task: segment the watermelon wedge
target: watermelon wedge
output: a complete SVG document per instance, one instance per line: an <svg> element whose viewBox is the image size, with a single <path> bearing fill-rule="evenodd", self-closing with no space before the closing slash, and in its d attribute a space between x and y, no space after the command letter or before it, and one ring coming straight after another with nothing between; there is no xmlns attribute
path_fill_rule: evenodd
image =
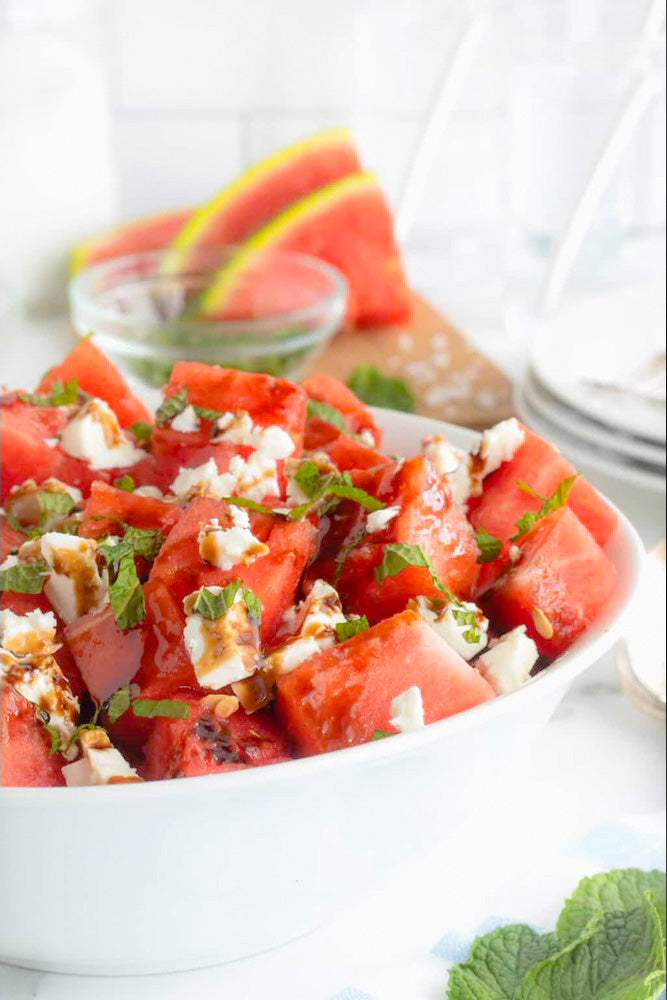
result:
<svg viewBox="0 0 667 1000"><path fill-rule="evenodd" d="M264 282L273 264L272 251L295 251L321 258L343 272L349 284L348 320L359 326L372 326L405 321L411 311L411 297L403 273L399 250L394 237L392 216L374 174L362 173L343 178L311 194L292 205L252 236L232 259L221 270L198 300L199 313L209 318L238 317L246 312L248 296L255 279L257 284Z"/></svg>
<svg viewBox="0 0 667 1000"><path fill-rule="evenodd" d="M75 246L70 259L70 276L72 277L89 266L107 260L139 252L160 249L168 245L192 214L192 209L183 209L178 211L147 217L100 233Z"/></svg>
<svg viewBox="0 0 667 1000"><path fill-rule="evenodd" d="M291 204L323 186L348 175L360 172L361 166L347 128L337 128L316 135L267 158L252 167L192 215L175 236L165 265L167 269L179 270L187 266L195 252L204 247L227 245L241 242Z"/></svg>

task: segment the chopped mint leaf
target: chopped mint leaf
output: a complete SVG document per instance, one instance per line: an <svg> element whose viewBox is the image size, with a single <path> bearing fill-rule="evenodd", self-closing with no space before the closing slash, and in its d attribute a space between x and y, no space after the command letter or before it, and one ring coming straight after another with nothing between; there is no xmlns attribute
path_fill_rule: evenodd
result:
<svg viewBox="0 0 667 1000"><path fill-rule="evenodd" d="M500 556L503 545L502 541L483 529L478 529L475 534L476 542L479 550L478 563L481 564L493 562Z"/></svg>
<svg viewBox="0 0 667 1000"><path fill-rule="evenodd" d="M356 503L367 511L377 511L385 508L385 504L362 489L354 486L343 478L346 474L345 474L326 488L326 493L340 499L347 499Z"/></svg>
<svg viewBox="0 0 667 1000"><path fill-rule="evenodd" d="M593 920L581 936L561 951L537 964L527 972L515 995L516 1000L605 1000L652 1000L660 995L665 986L665 947L660 918L649 892L636 909L603 913Z"/></svg>
<svg viewBox="0 0 667 1000"><path fill-rule="evenodd" d="M77 403L79 395L79 390L76 378L73 379L64 384L59 380L53 383L48 393L43 395L18 392L17 396L21 401L30 405L46 407L55 407Z"/></svg>
<svg viewBox="0 0 667 1000"><path fill-rule="evenodd" d="M303 493L309 498L307 502L292 509L287 516L291 520L299 520L317 508L321 515L326 514L335 504L335 500L348 499L371 511L383 509L386 505L362 489L354 486L349 473L322 475L315 462L304 462L297 471L294 478Z"/></svg>
<svg viewBox="0 0 667 1000"><path fill-rule="evenodd" d="M414 397L407 385L400 379L386 376L377 369L371 366L357 366L349 377L346 384L365 404L412 413L415 407Z"/></svg>
<svg viewBox="0 0 667 1000"><path fill-rule="evenodd" d="M137 699L132 704L132 711L134 716L145 718L168 718L186 720L189 715L189 704L176 700L164 699L160 700L142 699Z"/></svg>
<svg viewBox="0 0 667 1000"><path fill-rule="evenodd" d="M467 961L454 967L450 972L448 1000L512 1000L525 975L533 966L558 952L560 947L554 934L539 935L526 925L519 924L499 928L477 939L474 943Z"/></svg>
<svg viewBox="0 0 667 1000"><path fill-rule="evenodd" d="M326 403L309 398L307 406L307 415L308 419L316 418L331 425L335 428L343 433L347 432L347 428L343 414L336 408Z"/></svg>
<svg viewBox="0 0 667 1000"><path fill-rule="evenodd" d="M419 546L399 543L392 543L384 546L382 561L380 565L375 567L374 573L376 581L380 582L388 577L396 576L407 567L415 567L427 569L434 585L439 591L447 596L453 604L460 606L461 602L444 586L438 578L431 561Z"/></svg>
<svg viewBox="0 0 667 1000"><path fill-rule="evenodd" d="M259 626L261 622L261 614L263 606L261 601L247 586L242 586L242 595L248 611L249 618L252 624Z"/></svg>
<svg viewBox="0 0 667 1000"><path fill-rule="evenodd" d="M50 717L48 712L36 706L35 711L35 716L42 725L50 738L49 755L53 755L61 750L61 742L60 735L56 729L50 723Z"/></svg>
<svg viewBox="0 0 667 1000"><path fill-rule="evenodd" d="M224 414L220 411L210 409L195 405L193 408L198 417L207 421L214 423Z"/></svg>
<svg viewBox="0 0 667 1000"><path fill-rule="evenodd" d="M138 625L145 617L145 606L143 593L137 573L133 554L130 549L125 549L120 557L115 578L109 585L109 594L111 607L115 621L121 631L126 631ZM122 548L122 544L116 548Z"/></svg>
<svg viewBox="0 0 667 1000"><path fill-rule="evenodd" d="M382 730L375 729L370 740L374 741L380 740L388 737L392 735L391 733Z"/></svg>
<svg viewBox="0 0 667 1000"><path fill-rule="evenodd" d="M68 492L60 492L40 491L39 498L42 509L42 515L39 526L40 530L44 530L50 522L57 519L68 515L76 509L76 504Z"/></svg>
<svg viewBox="0 0 667 1000"><path fill-rule="evenodd" d="M477 616L475 611L464 609L455 609L452 613L457 624L461 626L470 626L462 635L465 641L469 643L476 643L480 641L480 634L477 628Z"/></svg>
<svg viewBox="0 0 667 1000"><path fill-rule="evenodd" d="M147 423L142 421L137 421L130 426L130 430L137 442L142 442L148 440L153 430L153 425Z"/></svg>
<svg viewBox="0 0 667 1000"><path fill-rule="evenodd" d="M323 484L327 477L322 475L318 466L315 462L309 461L305 461L300 464L294 476L294 480L303 493L311 500L321 492Z"/></svg>
<svg viewBox="0 0 667 1000"><path fill-rule="evenodd" d="M601 912L627 911L640 906L647 892L651 894L664 913L665 905L665 874L657 870L645 871L638 869L626 869L588 878L584 878L566 904L558 920L557 933L560 940L566 943L576 940L584 931L590 922Z"/></svg>
<svg viewBox="0 0 667 1000"><path fill-rule="evenodd" d="M222 501L231 505L245 508L257 513L272 515L272 516L277 513L274 509L244 497L224 497Z"/></svg>
<svg viewBox="0 0 667 1000"><path fill-rule="evenodd" d="M9 592L29 594L36 594L41 593L45 580L49 573L49 568L45 560L40 559L28 564L19 564L0 571L0 592Z"/></svg>
<svg viewBox="0 0 667 1000"><path fill-rule="evenodd" d="M522 490L542 502L541 508L536 512L528 512L515 522L518 532L510 538L510 542L516 542L531 530L537 522L544 518L550 513L566 505L572 486L579 477L579 473L567 478L560 483L551 497L545 498L538 494L522 481L517 481L517 486Z"/></svg>
<svg viewBox="0 0 667 1000"><path fill-rule="evenodd" d="M335 625L335 631L338 642L344 642L352 637L369 629L369 622L365 615L360 617L353 619Z"/></svg>
<svg viewBox="0 0 667 1000"><path fill-rule="evenodd" d="M106 704L106 711L110 721L113 725L130 707L130 687L127 685L113 693L109 698Z"/></svg>
<svg viewBox="0 0 667 1000"><path fill-rule="evenodd" d="M121 543L130 547L135 555L145 558L149 560L154 560L158 554L165 540L165 536L156 530L129 527L125 533Z"/></svg>
<svg viewBox="0 0 667 1000"><path fill-rule="evenodd" d="M129 493L133 492L135 488L135 483L133 479L130 475L126 474L114 480L113 485L116 488Z"/></svg>
<svg viewBox="0 0 667 1000"><path fill-rule="evenodd" d="M170 423L172 419L184 410L188 404L188 392L186 388L183 388L176 393L165 398L156 412L155 417L156 424L159 428Z"/></svg>

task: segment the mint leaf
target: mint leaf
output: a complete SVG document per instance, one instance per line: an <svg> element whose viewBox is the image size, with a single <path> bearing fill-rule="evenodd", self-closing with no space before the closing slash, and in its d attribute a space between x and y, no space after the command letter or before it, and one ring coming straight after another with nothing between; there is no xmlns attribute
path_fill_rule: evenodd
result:
<svg viewBox="0 0 667 1000"><path fill-rule="evenodd" d="M109 698L107 702L106 709L109 720L113 725L130 707L130 687L128 685L113 693Z"/></svg>
<svg viewBox="0 0 667 1000"><path fill-rule="evenodd" d="M189 704L180 701L167 699L158 700L144 699L137 699L132 704L132 711L134 716L145 718L157 718L159 717L186 720L189 715Z"/></svg>
<svg viewBox="0 0 667 1000"><path fill-rule="evenodd" d="M664 924L665 898L665 874L657 870L646 872L639 869L625 869L583 879L567 902L559 918L556 931L560 940L566 944L579 938L593 919L601 913L632 910L641 905L646 893L650 892L658 909L662 911Z"/></svg>
<svg viewBox="0 0 667 1000"><path fill-rule="evenodd" d="M660 995L665 985L665 947L660 917L649 892L639 907L628 911L617 910L599 914L587 928L584 934L555 955L535 965L526 975L515 996L516 1000L594 1000L652 1000Z"/></svg>
<svg viewBox="0 0 667 1000"><path fill-rule="evenodd" d="M327 477L322 475L318 466L315 462L307 461L300 464L294 476L294 480L303 493L311 500L320 493Z"/></svg>
<svg viewBox="0 0 667 1000"><path fill-rule="evenodd" d="M18 392L17 396L19 400L30 405L49 407L55 407L77 403L79 395L78 383L75 378L64 384L59 379L53 383L48 393L44 395L33 394Z"/></svg>
<svg viewBox="0 0 667 1000"><path fill-rule="evenodd" d="M191 612L211 621L215 621L221 618L226 611L231 607L241 585L241 581L237 579L220 589L215 589L203 587L198 591Z"/></svg>
<svg viewBox="0 0 667 1000"><path fill-rule="evenodd" d="M483 564L495 561L500 555L502 550L503 544L501 540L483 529L478 529L475 533L476 542L479 550L478 563Z"/></svg>
<svg viewBox="0 0 667 1000"><path fill-rule="evenodd" d="M516 542L531 530L537 522L544 518L550 513L557 510L566 505L572 486L579 477L579 472L573 476L566 479L560 483L551 497L545 498L538 494L522 481L517 481L517 486L526 493L541 501L542 505L537 512L528 512L515 522L518 532L510 538L510 542Z"/></svg>
<svg viewBox="0 0 667 1000"><path fill-rule="evenodd" d="M346 473L326 488L325 495L329 495L342 499L347 499L353 501L366 510L373 511L384 509L386 505L362 489L353 486L351 481L345 481Z"/></svg>
<svg viewBox="0 0 667 1000"><path fill-rule="evenodd" d="M381 730L375 729L371 737L371 740L374 741L384 739L394 734Z"/></svg>
<svg viewBox="0 0 667 1000"><path fill-rule="evenodd" d="M49 573L49 568L45 560L41 559L27 565L19 564L0 571L0 592L9 592L29 594L36 594L41 593L45 580Z"/></svg>
<svg viewBox="0 0 667 1000"><path fill-rule="evenodd" d="M153 429L153 425L141 421L137 421L130 426L130 430L137 442L143 442L149 438Z"/></svg>
<svg viewBox="0 0 667 1000"><path fill-rule="evenodd" d="M115 621L121 631L126 631L138 625L145 617L145 606L143 592L138 577L132 551L124 551L119 559L116 577L109 585L110 603Z"/></svg>
<svg viewBox="0 0 667 1000"><path fill-rule="evenodd" d="M412 413L415 407L414 398L409 388L402 380L383 375L378 369L371 366L357 366L348 379L346 384L360 400L367 404Z"/></svg>
<svg viewBox="0 0 667 1000"><path fill-rule="evenodd" d="M559 951L557 939L554 934L539 935L526 925L517 924L499 928L477 939L474 943L467 961L454 967L450 974L448 1000L512 1000L526 973L535 965Z"/></svg>
<svg viewBox="0 0 667 1000"><path fill-rule="evenodd" d="M261 622L262 602L248 587L242 585L242 594L248 612L248 616L252 624L259 626Z"/></svg>
<svg viewBox="0 0 667 1000"><path fill-rule="evenodd" d="M193 408L199 417L212 423L215 423L223 414L222 412L195 405Z"/></svg>
<svg viewBox="0 0 667 1000"><path fill-rule="evenodd" d="M369 629L369 622L365 615L359 618L353 619L335 625L335 632L338 642L344 642L350 638Z"/></svg>
<svg viewBox="0 0 667 1000"><path fill-rule="evenodd" d="M126 474L114 480L113 485L116 488L129 493L134 492L135 484L133 478L129 475Z"/></svg>
<svg viewBox="0 0 667 1000"><path fill-rule="evenodd" d="M331 425L338 430L344 433L348 431L343 414L337 409L326 403L313 399L309 399L307 405L307 419L317 418Z"/></svg>
<svg viewBox="0 0 667 1000"><path fill-rule="evenodd" d="M161 427L171 422L171 420L185 409L188 404L188 392L186 388L183 388L174 394L166 397L162 402L155 415L156 426Z"/></svg>
<svg viewBox="0 0 667 1000"><path fill-rule="evenodd" d="M129 546L132 550L135 556L139 556L150 560L154 560L158 554L165 540L165 536L155 530L129 527L125 533L121 544Z"/></svg>
<svg viewBox="0 0 667 1000"><path fill-rule="evenodd" d="M35 707L35 717L40 722L50 738L49 755L53 755L60 751L61 745L60 735L56 729L50 724L50 716L43 708Z"/></svg>
<svg viewBox="0 0 667 1000"><path fill-rule="evenodd" d="M461 635L467 643L475 643L479 642L481 637L477 627L477 615L475 611L462 608L453 610L452 614L456 622L460 626L468 626L466 631Z"/></svg>
<svg viewBox="0 0 667 1000"><path fill-rule="evenodd" d="M399 543L392 543L384 546L382 561L380 565L375 567L374 573L376 581L380 582L386 578L398 575L401 571L408 567L422 568L427 569L436 588L447 596L454 605L460 606L461 602L440 582L430 559L419 546Z"/></svg>
<svg viewBox="0 0 667 1000"><path fill-rule="evenodd" d="M333 505L326 500L333 498L334 500L347 499L358 504L365 509L371 511L383 509L386 505L362 489L354 486L349 472L338 475L331 474L323 476L315 462L305 462L299 468L294 477L295 481L304 494L310 499L306 502L292 509L287 516L289 520L299 520L318 507L321 515L330 510Z"/></svg>

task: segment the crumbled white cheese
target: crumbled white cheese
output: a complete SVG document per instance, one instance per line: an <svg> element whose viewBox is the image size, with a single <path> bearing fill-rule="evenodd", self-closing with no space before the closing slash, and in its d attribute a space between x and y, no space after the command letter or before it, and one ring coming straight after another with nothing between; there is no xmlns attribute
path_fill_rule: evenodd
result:
<svg viewBox="0 0 667 1000"><path fill-rule="evenodd" d="M446 598L434 598L419 596L408 601L408 608L415 611L465 660L470 661L487 646L489 622L479 607L472 602L462 601L457 604Z"/></svg>
<svg viewBox="0 0 667 1000"><path fill-rule="evenodd" d="M306 609L304 618L299 632L301 636L309 636L316 639L321 649L327 649L335 643L335 626L346 622L347 620L342 608L340 598L336 590L324 580L318 578L313 585L304 603Z"/></svg>
<svg viewBox="0 0 667 1000"><path fill-rule="evenodd" d="M199 418L192 404L188 404L182 411L173 418L170 425L172 430L182 433L192 433L199 430L200 424Z"/></svg>
<svg viewBox="0 0 667 1000"><path fill-rule="evenodd" d="M271 459L278 460L287 459L295 450L294 442L288 433L282 428L276 425L265 427L254 424L249 414L243 410L237 413L225 413L219 419L217 424L219 433L215 440L223 440L241 446L247 446Z"/></svg>
<svg viewBox="0 0 667 1000"><path fill-rule="evenodd" d="M109 599L106 571L101 575L97 564L96 553L97 546L95 540L57 532L46 532L40 540L41 553L51 571L44 586L45 595L62 619L68 624L90 611L103 607Z"/></svg>
<svg viewBox="0 0 667 1000"><path fill-rule="evenodd" d="M392 506L375 511L370 512L367 517L366 524L366 533L376 533L384 530L400 513L400 506Z"/></svg>
<svg viewBox="0 0 667 1000"><path fill-rule="evenodd" d="M261 452L255 451L245 461L240 455L233 456L230 462L229 471L236 479L236 495L259 502L269 496L280 496L280 488L278 480L278 472L276 460Z"/></svg>
<svg viewBox="0 0 667 1000"><path fill-rule="evenodd" d="M391 700L389 724L402 733L414 731L423 728L425 724L423 703L420 687L414 685Z"/></svg>
<svg viewBox="0 0 667 1000"><path fill-rule="evenodd" d="M133 492L135 496L163 500L167 499L161 491L161 490L154 486L150 485L144 485L136 488Z"/></svg>
<svg viewBox="0 0 667 1000"><path fill-rule="evenodd" d="M260 654L258 632L251 624L245 602L239 589L232 606L213 622L192 611L195 594L185 598L186 621L183 637L197 680L202 687L215 690L250 676L257 668ZM218 595L223 589L219 587L209 587L211 592Z"/></svg>
<svg viewBox="0 0 667 1000"><path fill-rule="evenodd" d="M36 655L47 655L53 652L54 648L57 624L53 612L43 612L39 610L30 611L23 615L19 615L6 608L0 612L0 645L9 652L19 657L27 654Z"/></svg>
<svg viewBox="0 0 667 1000"><path fill-rule="evenodd" d="M312 636L296 636L289 640L281 647L265 658L265 663L268 668L280 675L289 673L302 663L316 655L320 652L320 646L316 638Z"/></svg>
<svg viewBox="0 0 667 1000"><path fill-rule="evenodd" d="M181 500L190 498L196 495L205 495L219 498L231 496L236 488L236 477L231 473L220 473L214 459L210 458L204 463L193 468L181 467L178 474L170 486L170 491Z"/></svg>
<svg viewBox="0 0 667 1000"><path fill-rule="evenodd" d="M101 729L94 729L81 733L80 740L83 755L81 759L63 767L62 772L68 787L75 787L135 782L142 780L137 773L111 743L105 731Z"/></svg>
<svg viewBox="0 0 667 1000"><path fill-rule="evenodd" d="M525 441L525 432L515 418L509 418L483 432L481 442L473 453L483 460L484 466L482 477L490 474L498 469L502 464L511 460Z"/></svg>
<svg viewBox="0 0 667 1000"><path fill-rule="evenodd" d="M534 640L526 634L526 627L522 625L507 633L491 644L474 665L491 685L497 694L505 694L518 688L530 678L530 673L538 658L538 651Z"/></svg>
<svg viewBox="0 0 667 1000"><path fill-rule="evenodd" d="M0 565L0 570L6 570L19 565L19 560L16 555L10 554L5 559Z"/></svg>
<svg viewBox="0 0 667 1000"><path fill-rule="evenodd" d="M269 553L269 547L258 540L251 531L248 511L231 505L230 511L232 523L231 527L223 528L216 517L201 527L198 538L199 550L201 558L224 571L229 570L238 565L249 565L259 558Z"/></svg>
<svg viewBox="0 0 667 1000"><path fill-rule="evenodd" d="M86 461L93 470L128 467L135 464L145 457L145 453L134 446L132 440L122 431L116 415L106 402L100 399L92 399L83 405L72 419L68 421L60 436L60 446L65 452L73 457Z"/></svg>
<svg viewBox="0 0 667 1000"><path fill-rule="evenodd" d="M511 562L514 563L518 562L522 556L522 551L520 547L516 544L512 544L509 549L509 557Z"/></svg>
<svg viewBox="0 0 667 1000"><path fill-rule="evenodd" d="M358 436L361 442L366 446L374 449L376 446L374 435L370 429L363 429Z"/></svg>
<svg viewBox="0 0 667 1000"><path fill-rule="evenodd" d="M442 437L434 436L424 439L422 449L425 456L434 466L439 476L446 481L452 493L453 499L458 503L464 506L469 498L471 490L471 478L468 463L468 457L464 452L447 442Z"/></svg>

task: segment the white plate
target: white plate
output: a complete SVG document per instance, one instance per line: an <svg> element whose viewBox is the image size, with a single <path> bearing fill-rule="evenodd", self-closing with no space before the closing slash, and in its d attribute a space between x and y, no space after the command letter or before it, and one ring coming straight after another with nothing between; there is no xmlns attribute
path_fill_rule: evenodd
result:
<svg viewBox="0 0 667 1000"><path fill-rule="evenodd" d="M640 576L644 549L630 522L619 512L619 525L606 550L618 571L618 584L600 616L561 659L519 690L416 732L320 756L220 775L112 787L24 789L0 788L0 961L61 972L117 974L179 970L232 960L271 948L314 929L442 836L442 830L455 831L494 781L495 770L524 757L574 679L609 649L621 634ZM464 448L475 439L470 431L402 413L377 411L389 451L415 454L424 435L440 433Z"/></svg>
<svg viewBox="0 0 667 1000"><path fill-rule="evenodd" d="M550 421L533 407L520 386L516 386L514 393L514 405L517 414L524 423L538 434L557 445L572 464L596 469L612 477L642 489L647 489L653 492L665 492L665 471L657 472L654 467L633 461L626 456L606 450L600 447L592 447L580 438L575 437Z"/></svg>
<svg viewBox="0 0 667 1000"><path fill-rule="evenodd" d="M665 444L665 406L647 401L629 393L612 392L589 385L587 380L622 380L629 377L664 349L665 309L665 291L663 283L630 287L569 300L554 318L543 321L530 349L530 365L542 383L556 396L572 408L611 427L643 437L649 442Z"/></svg>
<svg viewBox="0 0 667 1000"><path fill-rule="evenodd" d="M618 453L628 458L655 466L658 473L665 473L665 448L651 444L640 438L629 435L589 419L583 414L564 405L543 386L535 376L527 372L522 387L525 398L534 410L543 415L551 422L563 428L566 432L591 444L595 447L600 446L610 451Z"/></svg>

